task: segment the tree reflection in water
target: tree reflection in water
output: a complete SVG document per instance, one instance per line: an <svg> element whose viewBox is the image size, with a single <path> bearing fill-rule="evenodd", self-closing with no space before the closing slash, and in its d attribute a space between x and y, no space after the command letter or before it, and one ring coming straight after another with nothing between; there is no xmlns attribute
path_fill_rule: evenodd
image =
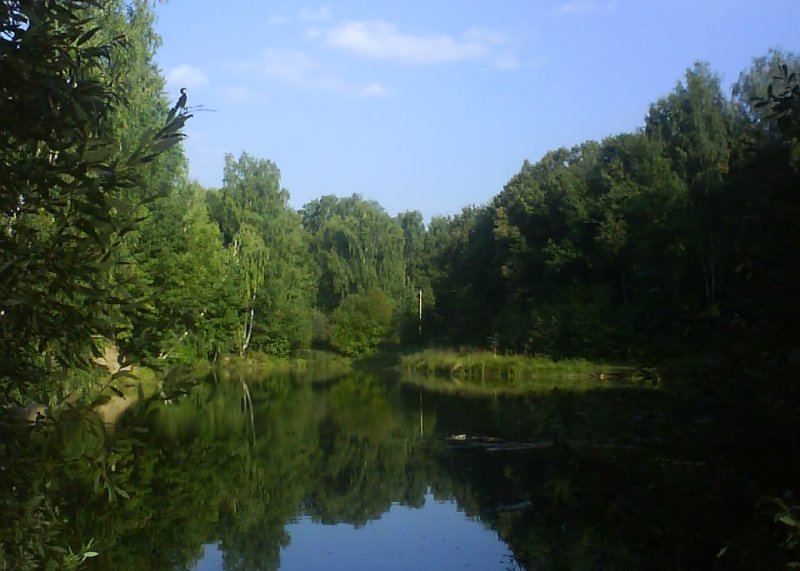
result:
<svg viewBox="0 0 800 571"><path fill-rule="evenodd" d="M544 396L509 399L423 394L397 383L360 374L320 385L287 376L207 379L172 403L156 401L130 408L112 435L63 425L54 437L64 455L75 459L105 453L107 474L97 480L97 467L85 462L64 463L53 489L76 545L92 537L100 556L87 562L87 568L131 570L190 569L217 556L226 570L278 570L282 554L320 556L306 532L318 524L342 524L356 536L341 535L340 544L388 528L374 549L401 557L407 567L425 568L450 548L443 541L440 553L402 546L406 534L394 521L403 513L409 526L424 528L435 510L414 508L451 505L462 523L481 522L478 528L506 543L511 553L495 558L498 569L620 569L777 568L785 562L772 520L758 509L758 497L774 481L784 481L794 465L785 455L797 434L753 416L745 427L717 416L706 422L702 403L676 405L665 393L628 389L623 400L612 390L574 394L554 392ZM460 524L451 517L429 531L447 538ZM124 496L110 503L102 485L106 480ZM287 550L293 535L303 540L304 549ZM759 435L769 435L771 446L763 446ZM447 440L452 434L465 434L463 441ZM336 525L318 533L338 534Z"/></svg>

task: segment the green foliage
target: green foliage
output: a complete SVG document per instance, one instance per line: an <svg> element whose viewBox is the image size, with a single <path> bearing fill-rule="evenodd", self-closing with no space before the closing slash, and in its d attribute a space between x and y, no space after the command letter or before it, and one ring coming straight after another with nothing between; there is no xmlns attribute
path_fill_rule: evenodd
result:
<svg viewBox="0 0 800 571"><path fill-rule="evenodd" d="M538 163L525 162L520 171L487 206L466 209L458 216L433 219L425 235L425 260L412 270L430 282L435 303L428 326L438 342L485 346L489 338L496 349L564 357L643 357L650 360L682 355L688 346L696 354L733 351L739 356L767 353L784 363L800 336L784 316L793 314L796 259L798 237L797 148L792 122L799 114L794 106L797 76L791 66L797 56L772 52L741 77L730 102L723 95L718 77L702 62L694 65L672 92L652 105L642 130L547 153Z"/></svg>
<svg viewBox="0 0 800 571"><path fill-rule="evenodd" d="M795 504L791 493L787 493L787 497L783 499L777 498L770 498L765 501L770 507L774 508L774 522L781 524L785 536L783 546L794 560L786 566L790 568L800 568L800 548L800 505Z"/></svg>
<svg viewBox="0 0 800 571"><path fill-rule="evenodd" d="M333 347L347 356L358 357L372 353L382 341L386 340L391 332L394 309L392 303L383 291L376 289L371 289L362 294L352 294L344 298L337 309L333 313L330 320L329 341Z"/></svg>
<svg viewBox="0 0 800 571"><path fill-rule="evenodd" d="M250 348L286 357L299 349L309 347L311 340L312 306L315 289L315 272L309 252L308 237L301 225L301 217L288 206L289 193L280 187L280 173L274 162L254 158L244 153L237 162L231 155L226 156L224 185L217 196L211 195L212 212L220 226L225 244L234 261L239 300L237 305L240 321L237 343L239 352L243 354Z"/></svg>
<svg viewBox="0 0 800 571"><path fill-rule="evenodd" d="M434 339L460 344L480 345L491 333L488 325L491 321L494 298L489 291L496 283L496 276L485 272L492 258L491 227L490 209L486 208L466 207L460 214L450 217L435 217L431 221L426 239L427 273L431 277L432 296L426 296L435 299L434 311L427 311L424 315L423 330L428 332L432 330Z"/></svg>
<svg viewBox="0 0 800 571"><path fill-rule="evenodd" d="M765 122L774 121L778 128L780 134L785 140L792 141L796 144L800 135L800 78L797 71L792 71L781 53L772 52L772 67L777 70L778 75L773 75L767 86L765 97L756 95L751 98L753 109L769 109L768 115L762 112L761 116ZM799 61L796 55L789 55L793 70L797 69Z"/></svg>
<svg viewBox="0 0 800 571"><path fill-rule="evenodd" d="M791 76L800 66L800 59L797 54L783 52L776 49L770 49L766 55L754 58L750 67L741 73L736 83L732 86L733 104L737 116L737 120L756 130L758 136L773 140L790 135L778 123L779 113L787 117L791 115L791 105L785 105L787 97L791 98L797 78ZM785 102L776 109L772 109L776 102ZM748 134L743 130L742 135ZM792 82L787 81L792 77Z"/></svg>
<svg viewBox="0 0 800 571"><path fill-rule="evenodd" d="M133 337L140 342L130 348L140 357L158 361L190 363L233 350L237 326L233 260L223 247L220 228L210 220L204 190L196 185L178 186L166 196L157 200L150 208L150 215L142 225L134 258L138 268L149 282L141 294L148 299L149 310L134 320Z"/></svg>
<svg viewBox="0 0 800 571"><path fill-rule="evenodd" d="M91 370L91 357L120 332L130 331L133 317L147 308L141 296L141 273L129 270L141 220L150 204L179 169L166 176L162 166L181 164L182 128L191 115L185 111L169 114L160 93L164 83L150 57L157 43L148 2L100 2L88 1L38 2L25 0L0 4L0 189L0 403L39 401L52 403L94 391L101 373ZM71 522L64 518L66 492L60 475L69 461L60 456L50 410L33 426L0 425L4 496L0 504L2 524L0 566L5 569L74 569L98 555L87 536L75 536ZM117 453L111 448L78 458L81 465L104 470L106 477ZM118 490L112 477L97 480L107 490ZM78 423L84 419L80 406L75 411Z"/></svg>
<svg viewBox="0 0 800 571"><path fill-rule="evenodd" d="M600 287L588 288L574 286L566 292L564 301L537 304L530 316L525 348L527 353L548 355L554 358L578 355L597 358L606 358L610 357L625 358L630 357L630 348L634 340L630 336L629 310L625 307L619 308L612 301L610 292Z"/></svg>
<svg viewBox="0 0 800 571"><path fill-rule="evenodd" d="M115 252L138 223L140 206L154 196L141 188L149 163L182 139L181 129L190 115L183 113L164 121L163 115L120 153L114 153L113 118L125 104L125 91L118 89L114 56L124 49L126 38L117 37L101 43L94 2L69 1L56 3L26 2L3 3L0 18L0 156L0 186L4 189L0 201L0 311L3 317L0 327L0 377L6 396L12 388L42 399L52 398L60 390L51 373L71 367L86 367L98 334L108 334L136 308L126 280L108 279L117 259Z"/></svg>
<svg viewBox="0 0 800 571"><path fill-rule="evenodd" d="M317 303L324 311L332 311L347 295L366 292L370 288L382 289L395 304L399 302L407 288L404 258L404 243L403 230L399 222L391 217L375 202L365 201L359 194L346 198L325 196L304 206L302 212L304 228L312 235L311 248L319 270L319 285Z"/></svg>

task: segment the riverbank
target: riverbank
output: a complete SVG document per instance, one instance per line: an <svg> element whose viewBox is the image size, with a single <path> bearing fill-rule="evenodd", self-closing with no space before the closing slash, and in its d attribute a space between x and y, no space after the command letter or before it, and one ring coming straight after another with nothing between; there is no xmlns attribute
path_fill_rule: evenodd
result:
<svg viewBox="0 0 800 571"><path fill-rule="evenodd" d="M555 390L582 391L611 386L626 386L651 387L660 385L661 377L657 369L629 364L590 361L583 359L570 359L557 361L544 357L531 357L523 355L500 355L486 351L461 351L446 349L428 349L399 356L397 368L402 374L405 382L444 392L505 393L520 393Z"/></svg>

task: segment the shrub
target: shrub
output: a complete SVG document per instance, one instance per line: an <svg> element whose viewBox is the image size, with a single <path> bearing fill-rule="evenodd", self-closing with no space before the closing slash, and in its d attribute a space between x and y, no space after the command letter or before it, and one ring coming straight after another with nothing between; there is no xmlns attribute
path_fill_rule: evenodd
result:
<svg viewBox="0 0 800 571"><path fill-rule="evenodd" d="M357 357L372 353L385 338L390 334L394 309L392 304L384 292L378 289L372 289L362 294L352 294L344 298L340 305L333 313L330 320L329 339L331 346L347 356Z"/></svg>

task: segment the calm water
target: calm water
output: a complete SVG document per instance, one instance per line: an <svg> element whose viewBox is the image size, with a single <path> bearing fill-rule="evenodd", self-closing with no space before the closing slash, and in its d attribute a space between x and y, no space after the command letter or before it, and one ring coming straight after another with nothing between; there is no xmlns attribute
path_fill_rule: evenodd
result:
<svg viewBox="0 0 800 571"><path fill-rule="evenodd" d="M494 532L475 518L469 518L459 509L456 500L438 500L428 492L422 506L417 507L395 504L377 519L360 526L345 523L323 524L306 515L286 526L290 542L280 550L280 569L291 570L324 569L332 571L359 569L405 570L476 569L517 569L510 551ZM203 557L194 568L199 571L212 571L225 568L219 544L205 545Z"/></svg>
<svg viewBox="0 0 800 571"><path fill-rule="evenodd" d="M111 435L77 429L63 432L65 454L75 457L104 448L109 452L109 472L98 482L118 487L131 498L110 502L97 492L96 472L76 466L62 485L73 492L75 537L95 537L100 556L90 562L94 568L128 570L423 569L672 569L753 568L781 549L770 515L759 513L753 489L754 468L741 465L729 442L741 423L728 424L704 408L677 404L658 391L610 390L581 395L555 393L546 397L482 398L429 393L398 382L358 375L321 384L287 377L253 378L221 374L178 393L166 402L159 400L133 407L122 415ZM761 454L762 468L772 461Z"/></svg>

